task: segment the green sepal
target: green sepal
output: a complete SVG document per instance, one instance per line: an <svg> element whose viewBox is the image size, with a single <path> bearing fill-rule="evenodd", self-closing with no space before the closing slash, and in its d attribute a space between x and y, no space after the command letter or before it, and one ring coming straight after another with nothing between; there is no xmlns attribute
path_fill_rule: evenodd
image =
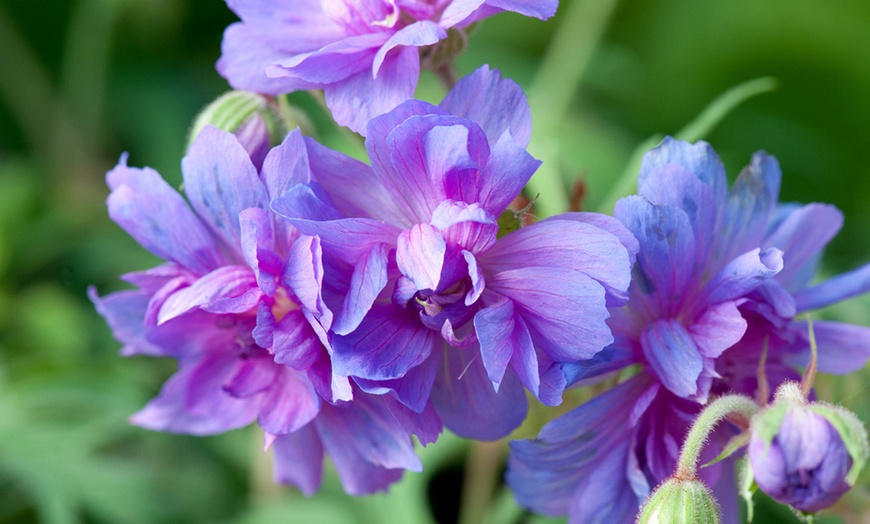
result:
<svg viewBox="0 0 870 524"><path fill-rule="evenodd" d="M670 478L658 487L649 497L640 510L636 519L636 524L720 524L722 520L721 511L710 490L701 480L679 480Z"/></svg>
<svg viewBox="0 0 870 524"><path fill-rule="evenodd" d="M751 523L753 518L754 511L753 496L758 487L754 480L753 472L750 464L748 458L744 458L741 462L739 467L740 471L738 482L738 495L745 501L747 509L747 523Z"/></svg>
<svg viewBox="0 0 870 524"><path fill-rule="evenodd" d="M870 453L868 449L868 439L867 432L862 422L850 411L842 407L821 403L812 403L807 408L824 417L837 431L852 459L853 463L851 468L845 479L850 486L854 486L863 467L867 460Z"/></svg>
<svg viewBox="0 0 870 524"><path fill-rule="evenodd" d="M744 446L750 441L750 433L744 432L737 435L731 439L721 453L715 458L709 462L700 467L707 467L715 464L727 458Z"/></svg>
<svg viewBox="0 0 870 524"><path fill-rule="evenodd" d="M768 406L753 417L751 424L751 433L757 437L762 439L766 446L770 446L773 440L779 431L788 410L795 407L789 402L781 402Z"/></svg>

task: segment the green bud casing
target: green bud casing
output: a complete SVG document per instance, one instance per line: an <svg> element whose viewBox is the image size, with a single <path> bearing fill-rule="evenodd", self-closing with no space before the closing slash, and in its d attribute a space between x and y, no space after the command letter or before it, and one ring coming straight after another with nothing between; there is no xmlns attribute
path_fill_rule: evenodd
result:
<svg viewBox="0 0 870 524"><path fill-rule="evenodd" d="M704 483L699 480L682 480L672 477L660 485L649 497L641 509L636 520L636 524L719 524L722 520L720 509L711 492Z"/></svg>

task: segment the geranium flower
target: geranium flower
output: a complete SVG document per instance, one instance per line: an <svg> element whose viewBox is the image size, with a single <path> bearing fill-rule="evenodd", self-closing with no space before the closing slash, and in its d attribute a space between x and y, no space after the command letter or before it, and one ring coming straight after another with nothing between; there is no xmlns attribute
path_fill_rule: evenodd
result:
<svg viewBox="0 0 870 524"><path fill-rule="evenodd" d="M625 303L635 239L611 217L587 213L557 216L499 237L498 219L540 164L525 151L530 135L529 108L519 86L484 67L459 82L438 107L414 99L369 122L366 144L372 167L308 141L307 160L314 174L310 183L289 188L271 207L304 233L320 237L326 273L350 277L323 279L323 300L336 315L331 327L332 362L337 373L351 377L367 392L390 394L417 412L430 400L447 428L469 438L494 439L506 435L521 422L527 412L524 386L547 405L559 404L566 381L561 364L590 358L612 341L605 306Z"/></svg>
<svg viewBox="0 0 870 524"><path fill-rule="evenodd" d="M763 348L767 347L766 375L773 385L796 376L792 366L807 364L806 326L794 316L868 290L867 267L814 288L806 287L815 272L821 250L839 230L843 218L835 207L822 204L778 205L781 172L775 158L758 152L729 191L723 166L708 143L692 145L669 138L645 156L638 181L639 195L620 200L614 214L637 238L640 245L627 307L614 311L609 323L616 341L590 361L576 364L572 381L586 383L638 364L641 373L544 427L536 440L513 442L507 480L522 505L548 515L570 515L569 522L632 522L639 506L652 489L673 472L680 445L690 425L711 394L732 392L754 394L757 388L757 374ZM827 322L818 322L819 370L842 373L858 369L870 355L870 328ZM736 495L732 464L727 461L701 470L703 480L712 487L728 521L736 518ZM719 446L734 432L724 427L718 437ZM718 451L715 443L706 448L711 460Z"/></svg>
<svg viewBox="0 0 870 524"><path fill-rule="evenodd" d="M392 109L413 96L419 76L421 49L432 51L432 46L447 39L449 30L464 31L470 24L504 10L544 19L555 14L558 0L228 0L228 6L243 20L228 27L222 43L222 54L216 69L234 88L274 95L322 87L335 121L363 134L369 119Z"/></svg>
<svg viewBox="0 0 870 524"><path fill-rule="evenodd" d="M292 172L284 171L283 153L292 143L271 150L259 171L234 135L209 127L201 132L182 163L185 191L193 208L153 170L127 167L125 158L106 175L111 192L107 202L110 216L145 248L167 261L161 266L122 277L139 288L99 297L91 290L92 299L124 347L123 354L171 357L179 361L179 370L164 386L158 397L130 419L133 423L155 430L201 435L216 434L258 421L276 455L275 480L295 484L308 495L319 487L324 451L332 457L347 492L354 494L372 493L399 479L403 469L421 470L409 435L416 432L423 443L434 440L442 427L431 409L416 414L388 397L368 395L358 390L346 378L334 374L323 342L332 320L316 285L322 274L319 239L301 234L268 211L269 200L292 181Z"/></svg>

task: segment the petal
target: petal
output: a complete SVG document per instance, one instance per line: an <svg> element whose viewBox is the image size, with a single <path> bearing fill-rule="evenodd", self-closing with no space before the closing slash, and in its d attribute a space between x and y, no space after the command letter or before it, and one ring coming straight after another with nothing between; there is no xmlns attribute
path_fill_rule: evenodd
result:
<svg viewBox="0 0 870 524"><path fill-rule="evenodd" d="M522 319L516 312L512 303L508 298L500 297L496 303L481 309L474 317L474 325L480 345L480 351L484 367L495 391L498 391L508 365L516 353L523 355L534 354L531 336L528 329ZM536 396L538 383L537 368L535 361L533 374L523 374L532 379L531 384L525 384ZM522 370L527 366L521 366Z"/></svg>
<svg viewBox="0 0 870 524"><path fill-rule="evenodd" d="M584 274L570 269L539 267L529 267L497 273L486 280L488 288L512 300L515 308L527 326L537 347L541 349L557 362L570 362L590 358L613 340L605 320L609 315L605 307L605 291L601 285Z"/></svg>
<svg viewBox="0 0 870 524"><path fill-rule="evenodd" d="M478 199L490 213L499 216L516 197L542 163L533 157L522 147L516 144L514 138L506 131L496 142L492 149L491 154L481 173L481 187Z"/></svg>
<svg viewBox="0 0 870 524"><path fill-rule="evenodd" d="M445 8L439 20L439 24L446 29L457 25L467 18L483 4L485 3L485 0L452 0Z"/></svg>
<svg viewBox="0 0 870 524"><path fill-rule="evenodd" d="M146 407L129 418L131 423L153 430L196 435L211 435L246 426L256 418L260 397L256 396L240 399L226 393L222 387L236 374L238 358L231 354L211 353L199 358L182 361L178 372L168 380L157 397L148 403Z"/></svg>
<svg viewBox="0 0 870 524"><path fill-rule="evenodd" d="M298 370L307 370L320 358L324 348L302 311L296 310L289 312L278 322L274 326L272 333L273 342L268 348L274 356L274 361L278 364L286 365Z"/></svg>
<svg viewBox="0 0 870 524"><path fill-rule="evenodd" d="M814 203L801 207L788 215L765 240L763 247L775 247L783 251L784 269L777 275L776 280L789 290L796 290L806 286L815 273L817 257L821 251L842 227L843 215L835 206Z"/></svg>
<svg viewBox="0 0 870 524"><path fill-rule="evenodd" d="M308 425L293 433L279 436L274 440L271 447L274 454L274 461L273 478L276 482L284 484L291 484L299 488L305 495L310 496L314 494L320 486L322 477L323 463L323 447L313 425Z"/></svg>
<svg viewBox="0 0 870 524"><path fill-rule="evenodd" d="M365 392L382 395L390 392L394 398L416 413L422 413L428 406L431 391L440 361L436 356L431 356L420 365L411 369L400 378L395 379L375 381L357 378L355 380Z"/></svg>
<svg viewBox="0 0 870 524"><path fill-rule="evenodd" d="M418 49L412 47L404 47L386 57L378 72L377 78L373 77L370 69L365 69L339 82L325 86L324 91L326 102L337 122L358 133L365 135L369 121L373 118L391 110L404 101L413 97L417 84L420 66Z"/></svg>
<svg viewBox="0 0 870 524"><path fill-rule="evenodd" d="M571 220L590 224L611 234L617 237L622 245L627 249L630 259L630 265L633 265L640 248L637 238L618 220L613 217L599 213L587 212L566 212L548 218L545 220Z"/></svg>
<svg viewBox="0 0 870 524"><path fill-rule="evenodd" d="M321 294L324 275L323 256L319 238L303 235L296 240L288 253L286 267L281 279L285 286L292 291L301 306L316 317L327 330L332 322L332 313L327 307Z"/></svg>
<svg viewBox="0 0 870 524"><path fill-rule="evenodd" d="M743 252L761 245L771 219L776 209L781 182L781 171L775 158L759 151L752 158L750 165L743 169L730 191L729 198L721 230L717 237L716 245L721 246L721 260L728 260Z"/></svg>
<svg viewBox="0 0 870 524"><path fill-rule="evenodd" d="M349 289L343 302L341 311L332 326L332 331L339 335L346 335L356 328L371 308L375 300L387 284L387 278L388 250L384 244L377 244L364 258L354 266Z"/></svg>
<svg viewBox="0 0 870 524"><path fill-rule="evenodd" d="M703 293L707 295L703 301L710 303L716 303L733 300L747 295L765 281L772 278L783 270L783 253L775 248L768 248L762 252L758 247L739 256L727 264L705 287Z"/></svg>
<svg viewBox="0 0 870 524"><path fill-rule="evenodd" d="M478 204L445 200L434 211L430 224L439 230L446 240L454 243L474 253L481 253L488 249L495 243L498 231L497 219Z"/></svg>
<svg viewBox="0 0 870 524"><path fill-rule="evenodd" d="M703 360L698 348L690 335L678 321L673 319L664 319L649 323L641 335L641 345L648 364L665 387L678 396L686 398L698 393L697 382L703 368Z"/></svg>
<svg viewBox="0 0 870 524"><path fill-rule="evenodd" d="M205 274L221 265L223 259L209 231L190 209L188 205L178 193L169 187L156 171L149 168L139 169L126 167L126 155L123 155L118 165L106 174L107 182L112 191L107 200L109 215L112 219L145 248L159 257L172 261L200 275Z"/></svg>
<svg viewBox="0 0 870 524"><path fill-rule="evenodd" d="M794 294L798 312L810 311L831 305L866 292L870 289L870 263L830 279L813 287L798 290Z"/></svg>
<svg viewBox="0 0 870 524"><path fill-rule="evenodd" d="M747 323L743 318L735 302L724 302L706 309L701 317L687 328L701 355L710 358L717 358L724 351L740 341L747 329Z"/></svg>
<svg viewBox="0 0 870 524"><path fill-rule="evenodd" d="M822 321L813 321L813 329L818 349L818 370L824 373L843 375L854 372L862 368L870 356L870 328L862 326L836 322ZM798 347L789 351L800 351L787 359L793 366L806 366L810 357L808 329L805 322L794 322L793 326L798 335L797 339L794 344Z"/></svg>
<svg viewBox="0 0 870 524"><path fill-rule="evenodd" d="M409 230L401 232L398 238L396 250L396 260L399 270L402 274L411 279L418 290L437 290L440 279L446 250L446 244L445 240L437 229L428 224L417 224Z"/></svg>
<svg viewBox="0 0 870 524"><path fill-rule="evenodd" d="M307 184L311 181L309 161L305 140L301 132L298 128L290 132L284 139L280 145L270 150L265 159L261 171L261 176L271 198L281 197L285 190L299 184Z"/></svg>
<svg viewBox="0 0 870 524"><path fill-rule="evenodd" d="M275 241L270 218L264 210L259 208L248 208L240 213L239 217L241 232L241 249L246 261L253 271L259 288L268 296L272 296L276 290L280 276L283 271L284 262L273 250L275 246Z"/></svg>
<svg viewBox="0 0 870 524"><path fill-rule="evenodd" d="M520 425L527 412L527 401L523 388L513 371L509 371L504 375L498 393L494 390L479 353L475 348L460 350L448 347L444 349L443 365L438 367L438 374L432 390L431 400L444 425L459 436L482 440L494 440L504 437Z"/></svg>
<svg viewBox="0 0 870 524"><path fill-rule="evenodd" d="M287 77L279 78L271 78L265 75L266 69L288 57L287 52L275 47L265 40L259 29L243 23L233 23L225 30L221 44L221 56L216 65L217 72L227 80L233 88L275 96L299 90L313 89L316 85L303 79Z"/></svg>
<svg viewBox="0 0 870 524"><path fill-rule="evenodd" d="M702 182L712 188L714 201L717 209L724 208L727 196L727 179L723 164L713 149L708 143L699 140L695 145L666 136L659 145L644 155L638 177L638 188L644 187L647 178L651 172L670 164L676 164L694 175Z"/></svg>
<svg viewBox="0 0 870 524"><path fill-rule="evenodd" d="M372 380L384 380L402 377L412 368L424 362L432 352L438 339L438 333L424 326L415 311L399 309L391 305L379 306L375 305L357 329L348 335L335 337L333 341L333 364L337 373L347 376L355 376Z"/></svg>
<svg viewBox="0 0 870 524"><path fill-rule="evenodd" d="M263 37L286 52L302 52L323 46L340 38L346 34L345 28L336 20L329 16L320 0L295 0L292 5L282 1L270 0L228 0L228 7L246 23L256 28Z"/></svg>
<svg viewBox="0 0 870 524"><path fill-rule="evenodd" d="M408 25L404 27L391 36L378 51L373 60L373 72L376 77L389 51L398 46L422 47L438 43L441 40L447 38L447 32L441 27L433 22L427 20L423 20Z"/></svg>
<svg viewBox="0 0 870 524"><path fill-rule="evenodd" d="M287 367L282 367L275 380L270 386L268 392L264 395L259 413L258 424L268 433L274 435L284 435L298 430L307 424L317 416L320 406L320 399L305 374Z"/></svg>
<svg viewBox="0 0 870 524"><path fill-rule="evenodd" d="M495 7L507 11L515 12L525 16L529 16L544 20L551 17L555 14L558 4L558 0L486 0L485 5Z"/></svg>
<svg viewBox="0 0 870 524"><path fill-rule="evenodd" d="M693 282L700 278L696 261L695 241L690 221L685 212L672 206L656 206L641 196L629 196L617 202L614 214L635 236L642 247L633 269L634 282L640 296L658 305L659 313L665 315L674 314L682 308Z"/></svg>
<svg viewBox="0 0 870 524"><path fill-rule="evenodd" d="M268 203L268 195L248 154L244 148L232 134L207 126L198 135L182 161L182 170L184 177L185 191L195 211L212 230L219 234L233 252L239 252L241 243L239 215L242 210L253 207L265 208Z"/></svg>
<svg viewBox="0 0 870 524"><path fill-rule="evenodd" d="M522 228L501 238L480 260L487 273L498 272L527 267L552 268L560 270L569 269L580 272L600 283L614 302L625 301L630 280L630 257L620 238L588 222L564 219L550 219Z"/></svg>
<svg viewBox="0 0 870 524"><path fill-rule="evenodd" d="M440 107L455 115L468 119L476 123L482 128L490 143L494 145L502 139L507 131L515 144L523 148L529 145L531 130L531 114L526 97L519 85L509 79L503 79L498 70L490 70L488 66L484 65L458 81L441 103ZM454 0L442 16L442 21L449 11L459 5L469 3ZM481 3L476 0L472 3Z"/></svg>
<svg viewBox="0 0 870 524"><path fill-rule="evenodd" d="M88 295L98 312L104 319L109 326L115 339L126 345L122 350L122 355L132 355L137 354L153 356L166 356L165 349L148 341L146 337L144 318L150 299L149 295L140 291L122 291L99 297L95 288L91 285L88 289Z"/></svg>
<svg viewBox="0 0 870 524"><path fill-rule="evenodd" d="M506 481L521 505L539 513L551 516L560 516L571 512L572 522L629 522L633 520L639 502L627 478L627 463L632 435L627 429L629 416L635 405L651 385L648 378L638 376L618 386L545 425L536 439L512 441ZM582 516L597 517L589 520L577 519ZM595 489L607 489L605 496Z"/></svg>
<svg viewBox="0 0 870 524"><path fill-rule="evenodd" d="M420 472L423 466L414 452L413 445L408 434L392 414L384 399L361 393L356 395L353 402L341 405L323 405L322 416L315 421L318 432L335 465L346 491L356 495L370 493L382 489L401 476L401 468Z"/></svg>
<svg viewBox="0 0 870 524"><path fill-rule="evenodd" d="M390 33L386 31L353 35L331 43L313 51L286 57L267 68L266 75L273 78L291 77L322 85L343 81L360 72L370 72L369 67L377 51L390 37Z"/></svg>
<svg viewBox="0 0 870 524"><path fill-rule="evenodd" d="M249 268L240 266L224 266L200 278L192 285L174 293L163 303L158 316L158 324L162 324L195 308L204 308L224 299L230 298L247 297L245 293L253 288L257 289L253 274ZM253 308L259 300L258 295L239 303L243 309L233 312L240 313Z"/></svg>

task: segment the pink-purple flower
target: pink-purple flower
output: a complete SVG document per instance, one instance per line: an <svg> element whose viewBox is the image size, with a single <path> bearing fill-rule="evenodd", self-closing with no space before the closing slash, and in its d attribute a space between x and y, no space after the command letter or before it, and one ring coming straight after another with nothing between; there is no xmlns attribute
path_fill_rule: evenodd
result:
<svg viewBox="0 0 870 524"><path fill-rule="evenodd" d="M537 439L513 443L507 480L521 504L547 515L569 515L569 522L632 522L638 507L652 489L673 472L680 445L691 423L710 395L731 392L755 394L761 352L767 347L766 374L773 386L795 376L794 366L807 365L808 347L805 322L795 320L796 315L868 290L868 266L815 287L809 287L823 248L839 230L843 219L838 209L825 204L785 205L777 203L781 176L777 162L766 153L757 153L729 192L723 165L707 143L689 144L668 138L645 156L638 181L639 195L620 200L614 214L637 238L640 245L627 307L615 310L609 322L616 341L592 359L573 366L572 383L590 383L636 365L641 371L616 387L543 427ZM862 365L870 355L870 332L868 328L832 322L818 322L819 370L844 374ZM729 522L735 518L736 495L732 463L726 461L702 470L702 479L713 488ZM735 430L723 427L707 450L711 460Z"/></svg>
<svg viewBox="0 0 870 524"><path fill-rule="evenodd" d="M531 132L528 103L517 85L485 67L459 82L438 107L414 99L369 122L366 144L371 167L306 140L311 182L290 187L271 207L301 231L321 239L325 272L322 294L329 309L336 312L330 333L333 367L368 392L390 395L417 412L430 402L446 426L460 435L488 440L505 436L523 420L527 408L524 388L548 405L558 404L567 381L562 365L590 358L611 342L607 307L624 304L636 242L621 224L609 217L588 213L557 216L499 237L498 219L540 164L524 150Z"/></svg>
<svg viewBox="0 0 870 524"><path fill-rule="evenodd" d="M337 122L363 134L369 119L392 109L414 95L421 65L420 52L446 39L450 30L464 31L470 24L502 11L511 11L545 20L555 13L558 0L228 0L228 5L242 20L226 29L217 70L237 89L275 95L306 89L323 88L327 103Z"/></svg>
<svg viewBox="0 0 870 524"><path fill-rule="evenodd" d="M106 176L111 192L107 202L110 216L144 247L167 262L153 269L125 275L124 279L138 288L99 297L92 290L92 299L124 347L123 354L171 357L179 362L179 371L169 379L158 396L130 420L136 424L156 430L201 435L215 434L257 422L265 433L266 446L275 449L275 480L296 484L304 493L313 493L320 483L324 453L330 455L347 492L360 495L384 489L406 470L421 470L410 436L414 432L424 444L435 439L442 426L431 409L415 413L388 397L364 394L345 377L334 374L325 343L333 315L318 292L323 272L319 238L303 235L269 211L269 200L293 182L294 172L285 170L284 153L295 146L292 141L270 151L259 171L234 135L209 127L202 131L182 163L185 190L190 205L152 169L129 168L125 158Z"/></svg>

